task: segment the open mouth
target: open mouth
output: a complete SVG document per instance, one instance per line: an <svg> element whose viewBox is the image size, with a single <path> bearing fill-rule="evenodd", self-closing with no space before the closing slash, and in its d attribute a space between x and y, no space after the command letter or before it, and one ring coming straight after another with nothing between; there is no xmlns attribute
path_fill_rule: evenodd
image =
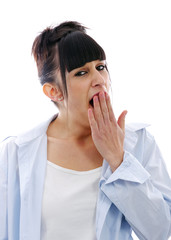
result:
<svg viewBox="0 0 171 240"><path fill-rule="evenodd" d="M99 95L99 91L97 94L93 95L93 96L90 100L89 103L91 107L92 105L92 108L94 108L94 104L93 100L94 96L100 96Z"/></svg>
<svg viewBox="0 0 171 240"><path fill-rule="evenodd" d="M89 103L94 109L93 97L89 102Z"/></svg>

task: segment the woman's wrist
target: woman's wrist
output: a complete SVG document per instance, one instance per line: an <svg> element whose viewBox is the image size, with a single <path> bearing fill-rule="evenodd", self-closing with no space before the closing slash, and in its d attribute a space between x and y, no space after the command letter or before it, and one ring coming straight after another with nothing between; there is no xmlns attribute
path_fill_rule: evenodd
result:
<svg viewBox="0 0 171 240"><path fill-rule="evenodd" d="M108 158L106 160L109 164L110 167L113 173L119 166L120 166L123 161L124 155L124 151L118 156L115 154L113 154Z"/></svg>

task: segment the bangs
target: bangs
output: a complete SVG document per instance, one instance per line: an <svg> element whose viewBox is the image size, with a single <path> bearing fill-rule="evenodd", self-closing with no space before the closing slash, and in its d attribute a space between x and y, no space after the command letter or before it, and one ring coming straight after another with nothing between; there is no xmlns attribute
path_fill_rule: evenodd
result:
<svg viewBox="0 0 171 240"><path fill-rule="evenodd" d="M76 68L82 67L84 65L88 62L90 62L96 60L106 60L106 56L104 51L102 48L96 41L86 34L79 31L75 31L75 32L70 33L62 39L61 40L58 45L59 47L59 56L61 72L63 73L67 70L69 72Z"/></svg>

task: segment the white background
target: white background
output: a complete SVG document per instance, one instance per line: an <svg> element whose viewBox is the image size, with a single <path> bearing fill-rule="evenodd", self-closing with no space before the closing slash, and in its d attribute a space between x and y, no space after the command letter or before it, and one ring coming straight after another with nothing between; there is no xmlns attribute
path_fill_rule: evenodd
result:
<svg viewBox="0 0 171 240"><path fill-rule="evenodd" d="M50 0L46 1L41 0L29 1L12 1L1 1L0 6L0 108L1 112L0 123L0 141L9 135L16 135L37 124L53 115L57 110L49 100L43 95L41 86L38 80L35 64L31 55L31 49L35 36L45 28L50 25L54 25L66 20L77 20L91 29L87 31L106 51L108 64L112 81L113 95L113 106L116 117L118 117L122 110L127 109L128 111L126 122L142 122L151 124L149 130L155 137L159 145L165 159L170 175L171 173L170 139L171 129L171 116L170 112L171 98L171 89L170 85L171 75L171 1L159 0L148 0L102 1L98 0L76 1L54 1Z"/></svg>

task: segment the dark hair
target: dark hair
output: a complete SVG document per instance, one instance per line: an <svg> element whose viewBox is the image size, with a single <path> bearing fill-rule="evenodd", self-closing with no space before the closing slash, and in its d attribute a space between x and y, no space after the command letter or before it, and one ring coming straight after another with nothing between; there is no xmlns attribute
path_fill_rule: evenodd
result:
<svg viewBox="0 0 171 240"><path fill-rule="evenodd" d="M92 38L86 34L86 28L79 23L72 21L64 22L54 28L50 27L47 28L42 32L38 35L34 41L32 48L32 53L37 64L38 74L40 81L42 85L47 82L51 83L55 82L60 88L63 87L64 94L67 98L67 94L66 75L65 77L66 70L69 72L76 68L83 66L87 62L98 60L105 60L106 58L105 53L101 46ZM62 85L61 87L59 83L56 78L56 71L59 67L62 79Z"/></svg>

